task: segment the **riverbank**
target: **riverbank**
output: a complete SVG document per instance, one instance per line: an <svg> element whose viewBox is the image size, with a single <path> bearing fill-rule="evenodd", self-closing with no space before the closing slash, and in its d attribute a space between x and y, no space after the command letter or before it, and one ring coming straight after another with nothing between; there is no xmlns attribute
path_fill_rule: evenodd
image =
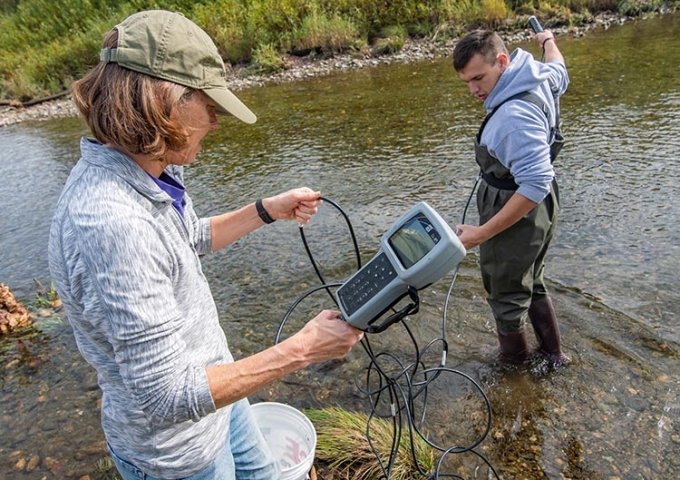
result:
<svg viewBox="0 0 680 480"><path fill-rule="evenodd" d="M441 42L435 38L407 40L399 52L387 55L375 56L368 53L343 54L328 58L287 56L286 61L289 68L279 73L264 75L253 74L245 67L233 68L229 75L231 79L228 85L233 91L270 84L294 81L328 74L335 71L345 71L398 62L407 63L428 59L445 57L450 55L457 39L449 39ZM28 107L0 105L0 127L6 126L30 120L41 120L64 117L77 116L77 111L68 95L62 98L41 103ZM632 17L610 12L598 14L591 22L580 25L552 29L559 37L579 37L594 29L607 29L613 26L654 16L670 13L669 9ZM530 39L532 35L528 28L517 31L503 31L502 35L505 41L510 44Z"/></svg>

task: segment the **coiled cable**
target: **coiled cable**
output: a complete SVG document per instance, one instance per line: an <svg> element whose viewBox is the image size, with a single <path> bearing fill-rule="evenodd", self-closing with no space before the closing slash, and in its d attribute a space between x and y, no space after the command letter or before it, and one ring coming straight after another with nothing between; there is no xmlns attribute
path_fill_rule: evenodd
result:
<svg viewBox="0 0 680 480"><path fill-rule="evenodd" d="M365 370L364 383L360 384L358 375L355 381L356 387L369 401L370 408L365 433L370 448L375 456L385 479L389 479L396 460L405 423L411 457L419 473L429 480L443 478L462 478L457 474L442 472L444 460L451 455L470 452L485 463L496 479L500 478L488 459L482 454L475 450L485 439L491 429L492 415L490 401L478 383L465 373L446 366L448 344L446 337L447 311L458 271L458 266L454 272L445 300L439 337L434 338L421 350L405 316L400 322L413 347L413 359L410 363L390 352L374 352L368 336L364 335L361 344L369 359L369 363ZM442 446L429 439L424 429L427 413L428 388L444 374L457 375L471 384L484 401L486 413L486 422L481 434L467 445ZM301 225L300 234L307 254L321 284L306 291L295 300L281 320L275 336L275 343L279 342L284 327L292 313L304 299L321 290L325 290L337 307L337 300L330 289L342 286L343 282L327 282L312 253ZM384 460L372 440L371 427L374 418L390 418L392 425L392 438L389 455ZM433 472L425 470L418 462L415 451L416 434L432 448L442 453ZM344 218L351 235L358 271L362 266L359 248L350 219L341 207L330 198L320 197L323 201L337 209ZM441 342L441 363L428 369L423 360L425 353ZM473 195L479 181L478 177L466 204L462 218L463 223ZM420 398L423 410L416 420L415 404ZM384 404L389 405L389 411L382 414L379 410L385 396Z"/></svg>

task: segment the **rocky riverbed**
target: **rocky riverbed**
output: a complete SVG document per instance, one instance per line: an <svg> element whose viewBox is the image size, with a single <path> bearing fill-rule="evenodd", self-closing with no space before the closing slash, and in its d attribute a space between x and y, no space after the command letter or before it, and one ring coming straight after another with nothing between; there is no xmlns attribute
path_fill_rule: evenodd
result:
<svg viewBox="0 0 680 480"><path fill-rule="evenodd" d="M230 88L235 91L250 87L298 80L327 74L334 71L342 71L372 67L378 65L396 62L406 63L426 59L451 55L456 39L449 39L442 41L435 39L408 40L398 53L389 55L375 56L367 52L337 55L329 58L289 57L285 60L289 68L278 73L267 75L252 74L244 67L233 68L230 73ZM59 99L48 101L27 107L17 105L0 105L0 128L27 120L37 120L71 116L75 116L77 112L69 96L65 96ZM559 36L581 36L591 29L607 29L611 26L637 20L642 17L629 17L611 13L603 13L595 17L591 22L577 26L563 27L552 29ZM528 29L503 32L502 36L507 43L513 43L529 39L532 35ZM661 11L648 14L655 15L669 13L662 9Z"/></svg>

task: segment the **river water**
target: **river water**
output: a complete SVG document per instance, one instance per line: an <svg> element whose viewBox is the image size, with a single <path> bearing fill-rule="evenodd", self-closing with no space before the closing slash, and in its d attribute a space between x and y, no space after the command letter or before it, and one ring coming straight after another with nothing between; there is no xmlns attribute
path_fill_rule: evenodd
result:
<svg viewBox="0 0 680 480"><path fill-rule="evenodd" d="M680 317L680 195L677 191L680 143L680 87L676 78L680 61L680 17L667 15L559 41L571 74L571 86L561 105L567 141L557 165L562 198L559 230L547 265L566 350L574 361L568 369L546 375L500 371L493 363L494 331L479 279L476 252L470 252L455 283L447 323L449 349L447 365L473 377L481 386L494 408L491 432L478 449L504 478L671 479L680 477L679 333ZM381 234L412 204L425 199L452 224L459 221L476 175L470 142L484 113L454 74L447 58L414 63L382 66L241 92L240 96L259 115L258 123L250 127L228 119L206 141L198 162L187 170L187 186L201 215L211 215L294 186L309 185L341 205L352 220L365 263L375 251ZM96 478L96 461L106 456L98 418L99 398L95 375L79 356L67 323L60 313L38 317L32 330L0 340L0 478ZM0 277L27 305L34 306L35 279L49 287L46 253L48 227L57 195L78 155L78 138L87 132L77 118L14 125L0 130L0 196L4 210L0 220ZM280 320L297 296L317 283L294 224L276 222L203 261L235 357L270 346ZM366 412L369 405L355 383L368 362L365 352L358 347L345 362L332 362L295 374L253 396L253 400L283 401L301 408L335 405ZM443 375L432 389L428 420L430 435L448 446L463 444L480 426L481 401L454 376ZM312 249L328 279L345 279L355 265L351 243L340 214L325 205L305 231ZM408 320L421 347L438 334L448 282L439 282L421 293L421 312ZM405 357L412 348L399 325L371 338L376 349L392 349ZM317 296L302 304L284 331L285 336L318 309L332 307L327 297ZM475 458L452 456L450 468L462 473L474 470ZM520 45L538 55L533 44Z"/></svg>

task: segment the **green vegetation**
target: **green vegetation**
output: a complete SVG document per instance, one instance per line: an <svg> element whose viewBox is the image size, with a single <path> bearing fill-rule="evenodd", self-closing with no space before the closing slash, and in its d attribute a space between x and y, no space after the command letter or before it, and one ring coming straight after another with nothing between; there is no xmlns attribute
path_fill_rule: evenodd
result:
<svg viewBox="0 0 680 480"><path fill-rule="evenodd" d="M674 7L680 6L680 0L555 0L539 2L529 0L401 0L232 0L0 0L0 99L28 100L62 91L97 62L102 35L114 25L135 11L160 8L179 11L203 27L215 40L225 60L232 64L250 64L253 71L267 73L287 68L286 56L295 55L330 55L340 52L356 51L361 54L383 54L398 51L409 36L445 38L455 36L474 26L504 27L526 19L526 15L536 14L549 25L577 23L601 11L610 10L633 15L660 8L664 3Z"/></svg>
<svg viewBox="0 0 680 480"><path fill-rule="evenodd" d="M35 296L35 303L38 308L51 308L55 309L61 307L61 301L55 287L54 283L52 282L49 288L45 288L37 279L35 280L38 290Z"/></svg>
<svg viewBox="0 0 680 480"><path fill-rule="evenodd" d="M107 456L108 457L104 457L97 461L96 466L96 470L94 474L95 480L122 480L118 473L112 458Z"/></svg>

